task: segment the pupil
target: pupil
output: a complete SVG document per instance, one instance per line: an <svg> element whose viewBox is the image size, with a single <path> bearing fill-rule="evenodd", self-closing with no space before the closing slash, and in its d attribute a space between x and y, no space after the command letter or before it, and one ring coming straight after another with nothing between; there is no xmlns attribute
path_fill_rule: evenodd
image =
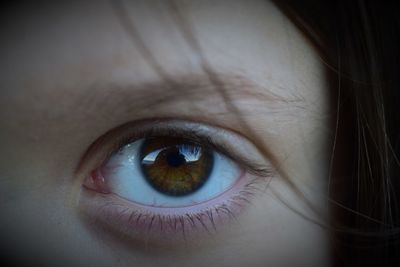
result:
<svg viewBox="0 0 400 267"><path fill-rule="evenodd" d="M147 139L143 142L140 153L141 166L144 177L149 184L156 190L166 195L179 197L180 196L186 196L197 191L207 182L213 167L214 159L212 151L201 145L184 138L164 137L155 137Z"/></svg>
<svg viewBox="0 0 400 267"><path fill-rule="evenodd" d="M178 167L182 165L187 162L186 161L185 156L180 153L177 151L172 151L174 152L169 152L166 156L167 163L171 166L174 167Z"/></svg>

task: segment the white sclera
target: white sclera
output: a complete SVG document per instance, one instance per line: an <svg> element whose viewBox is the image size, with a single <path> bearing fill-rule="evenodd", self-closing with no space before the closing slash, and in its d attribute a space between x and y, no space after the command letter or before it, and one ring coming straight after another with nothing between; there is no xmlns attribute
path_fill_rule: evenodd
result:
<svg viewBox="0 0 400 267"><path fill-rule="evenodd" d="M239 178L241 171L237 164L230 159L214 151L214 163L212 169L208 178L204 185L195 192L189 195L176 197L163 194L155 190L146 180L140 166L141 162L139 156L141 144L145 141L141 139L127 145L109 159L105 166L103 166L102 173L107 183L110 191L128 200L144 205L160 207L180 207L193 205L207 201L227 191Z"/></svg>

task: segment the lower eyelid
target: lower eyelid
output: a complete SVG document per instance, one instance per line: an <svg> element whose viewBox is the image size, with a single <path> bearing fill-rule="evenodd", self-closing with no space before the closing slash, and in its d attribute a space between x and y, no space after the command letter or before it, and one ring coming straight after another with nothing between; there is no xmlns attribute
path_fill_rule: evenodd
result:
<svg viewBox="0 0 400 267"><path fill-rule="evenodd" d="M168 215L173 214L180 215L188 213L200 213L201 211L211 207L217 206L218 204L223 202L227 199L231 198L235 195L239 194L242 188L246 188L246 185L250 182L244 176L246 175L243 170L239 179L229 188L222 192L218 195L212 198L205 201L199 202L194 202L190 205L178 206L172 206L157 204L159 205L151 205L151 206L128 200L114 193L119 199L127 205L135 206L136 209L147 210L155 214Z"/></svg>
<svg viewBox="0 0 400 267"><path fill-rule="evenodd" d="M146 204L127 199L121 194L115 193L117 195L121 198L129 202L130 203L134 203L144 209L148 208L152 209L156 213L162 213L170 208L170 210L175 209L175 212L180 209L184 209L186 213L187 211L194 212L208 208L203 205L214 206L217 201L221 202L221 197L224 196L225 197L229 196L229 192L234 192L239 190L239 189L244 187L246 182L248 182L248 179L246 179L246 172L242 169L238 169L239 174L235 182L228 187L223 190L219 190L219 194L215 195L211 198L207 199L206 201L196 202L194 201L190 204L175 206L169 206L169 204L156 203L153 199L153 205L146 205ZM101 172L104 174L108 172L109 174L115 172L117 166L110 165L107 169L103 168ZM191 207L196 207L196 211L191 211ZM199 193L199 191L188 196L192 198L194 194ZM205 186L212 186L212 184L208 184ZM108 174L104 176L109 176ZM107 180L112 180L111 178ZM170 214L170 212L167 213Z"/></svg>
<svg viewBox="0 0 400 267"><path fill-rule="evenodd" d="M235 220L242 212L252 200L253 196L259 188L261 182L266 181L264 178L244 177L241 180L225 193L209 201L191 206L178 208L167 208L143 206L121 198L114 194L105 194L97 193L91 190L83 189L80 201L80 205L88 219L95 221L118 232L136 240L146 240L146 242L163 243L180 242L189 238L200 237L217 232L222 226Z"/></svg>

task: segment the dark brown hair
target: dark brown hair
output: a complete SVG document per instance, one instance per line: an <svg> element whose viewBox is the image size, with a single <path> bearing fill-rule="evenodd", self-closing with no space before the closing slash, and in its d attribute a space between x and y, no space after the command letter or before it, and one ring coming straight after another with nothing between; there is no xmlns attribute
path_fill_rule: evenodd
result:
<svg viewBox="0 0 400 267"><path fill-rule="evenodd" d="M327 68L327 73L332 82L332 97L335 103L335 115L332 150L331 173L329 177L331 212L332 250L334 266L400 266L400 213L398 205L398 199L400 195L400 182L398 178L400 171L400 130L399 121L400 113L396 113L396 107L400 105L400 93L397 89L400 85L399 65L400 59L400 20L396 18L396 6L375 1L348 1L344 0L332 1L307 0L303 1L286 0L280 1L274 0L277 5L302 31L317 48ZM195 34L172 0L170 7L187 41L202 60L204 71L217 88L222 88L222 84L203 56ZM167 79L159 66L138 35L131 21L127 21L123 6L114 1L115 9L127 31L149 61L161 76ZM229 105L230 102L223 89L219 91ZM237 114L240 120L240 113L230 104L233 113ZM245 127L246 121L240 121Z"/></svg>
<svg viewBox="0 0 400 267"><path fill-rule="evenodd" d="M343 0L333 1L286 1L274 1L281 9L309 38L320 51L332 79L336 103L336 120L334 124L335 134L332 156L332 170L330 178L330 198L332 214L333 250L334 266L400 266L400 210L399 206L400 186L400 113L397 109L400 105L400 75L399 71L400 53L400 20L395 4L381 1L347 1Z"/></svg>

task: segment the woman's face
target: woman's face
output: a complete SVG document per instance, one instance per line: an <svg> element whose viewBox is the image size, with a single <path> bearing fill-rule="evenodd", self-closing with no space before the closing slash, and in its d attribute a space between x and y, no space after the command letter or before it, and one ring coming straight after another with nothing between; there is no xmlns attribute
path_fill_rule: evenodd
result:
<svg viewBox="0 0 400 267"><path fill-rule="evenodd" d="M327 213L326 203L330 124L328 86L323 65L316 50L274 4L267 1L170 1L78 2L9 6L2 15L3 39L1 44L0 123L0 145L2 152L0 164L1 250L18 261L59 266L325 266L328 261L328 233L311 220L323 222L321 218ZM159 170L153 151L166 149L163 141L178 149L184 143L192 149L208 150L213 156L213 173L220 166L220 173L210 174L206 184L193 194L167 196L147 183L142 183L143 189L134 183L143 178L143 166ZM163 136L144 145L141 138L149 135L149 129ZM226 148L218 152L200 140L210 140ZM115 146L123 136L137 145ZM159 175L165 178L174 164L169 161L168 169ZM303 193L303 198L293 190L293 186ZM189 143L197 135L207 136ZM199 191L208 184L208 193ZM164 156L170 160L169 149ZM113 171L103 171L109 165ZM214 207L220 207L221 216ZM220 185L225 178L226 187ZM307 205L304 196L313 206ZM179 135L169 139L164 136Z"/></svg>

